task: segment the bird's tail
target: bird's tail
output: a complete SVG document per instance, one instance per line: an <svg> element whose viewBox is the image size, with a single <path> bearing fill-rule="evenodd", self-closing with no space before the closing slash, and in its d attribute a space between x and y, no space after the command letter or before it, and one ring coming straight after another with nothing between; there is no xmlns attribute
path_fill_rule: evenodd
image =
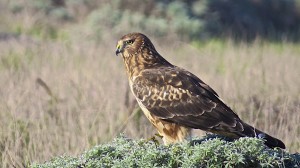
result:
<svg viewBox="0 0 300 168"><path fill-rule="evenodd" d="M245 123L243 123L244 129L245 130L241 132L242 136L254 137L261 138L265 140L265 143L268 147L273 148L278 147L284 149L285 149L285 145L282 141L263 132Z"/></svg>

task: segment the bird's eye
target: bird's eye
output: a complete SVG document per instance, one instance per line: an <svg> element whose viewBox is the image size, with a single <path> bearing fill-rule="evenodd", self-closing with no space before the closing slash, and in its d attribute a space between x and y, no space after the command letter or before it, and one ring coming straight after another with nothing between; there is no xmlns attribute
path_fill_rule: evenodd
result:
<svg viewBox="0 0 300 168"><path fill-rule="evenodd" d="M129 44L133 44L134 41L132 40L128 40L124 43Z"/></svg>

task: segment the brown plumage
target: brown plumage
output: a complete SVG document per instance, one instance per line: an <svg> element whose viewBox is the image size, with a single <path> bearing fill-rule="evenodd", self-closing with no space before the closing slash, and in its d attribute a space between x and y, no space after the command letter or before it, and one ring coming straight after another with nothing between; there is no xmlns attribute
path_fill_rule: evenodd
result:
<svg viewBox="0 0 300 168"><path fill-rule="evenodd" d="M260 137L266 139L265 144L270 147L275 147L286 148L283 142L243 122L219 97L216 92L196 76L189 72L183 69L173 65L167 61L158 53L150 40L144 35L140 33L131 33L124 36L118 41L116 55L122 55L129 79L130 87L140 106L146 116L157 129L159 133L163 138L164 144L179 142L189 138L191 129L199 129L226 136L231 138L248 137Z"/></svg>

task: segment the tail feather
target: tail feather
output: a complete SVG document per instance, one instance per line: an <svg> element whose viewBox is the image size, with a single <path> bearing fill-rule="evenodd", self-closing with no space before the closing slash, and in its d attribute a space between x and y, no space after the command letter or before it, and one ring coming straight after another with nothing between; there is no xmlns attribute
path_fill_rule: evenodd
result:
<svg viewBox="0 0 300 168"><path fill-rule="evenodd" d="M265 133L264 132L257 129L245 123L243 123L244 129L245 130L241 132L242 136L255 137L261 138L265 140L265 145L266 145L271 148L279 147L280 148L284 149L286 148L284 143L280 140Z"/></svg>

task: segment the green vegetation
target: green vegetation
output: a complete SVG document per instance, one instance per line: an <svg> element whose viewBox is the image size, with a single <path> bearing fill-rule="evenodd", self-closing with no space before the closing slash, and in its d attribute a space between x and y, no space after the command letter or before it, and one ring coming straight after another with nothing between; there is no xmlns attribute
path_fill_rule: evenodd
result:
<svg viewBox="0 0 300 168"><path fill-rule="evenodd" d="M274 41L279 41L284 40L296 42L300 40L300 5L299 1L293 0L288 1L276 0L260 0L256 1L250 0L241 1L237 0L228 1L210 0L162 0L146 1L142 3L137 0L114 0L110 1L104 0L34 0L20 1L1 2L9 7L7 9L16 16L26 13L38 16L31 20L36 23L29 27L23 27L22 21L20 25L13 25L13 29L18 33L36 34L50 38L57 38L57 31L55 27L60 24L81 22L96 39L101 38L108 30L112 33L118 33L123 29L129 29L133 31L142 30L156 36L168 35L175 35L182 39L189 40L207 40L213 38L231 38L237 40L248 41L252 41L258 38Z"/></svg>
<svg viewBox="0 0 300 168"><path fill-rule="evenodd" d="M77 157L70 157L66 156L53 158L52 160L43 164L33 164L31 168L52 168L61 167L70 168L83 167L87 168L102 167L182 167L186 168L195 167L209 167L213 168L218 167L300 167L300 154L290 154L279 149L271 149L264 146L263 141L259 139L251 138L241 138L233 142L229 142L221 138L210 135L210 136L200 139L194 140L189 143L188 142L165 146L163 145L159 145L152 141L140 140L136 141L123 137L119 137L115 139L110 143L96 146Z"/></svg>

